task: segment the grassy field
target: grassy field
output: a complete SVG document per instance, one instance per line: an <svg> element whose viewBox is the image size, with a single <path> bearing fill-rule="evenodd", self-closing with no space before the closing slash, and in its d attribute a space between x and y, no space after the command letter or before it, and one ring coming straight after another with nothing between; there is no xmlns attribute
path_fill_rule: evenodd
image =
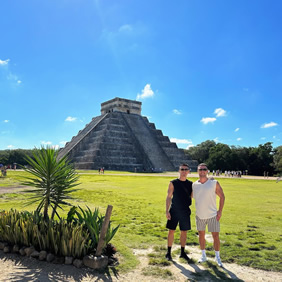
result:
<svg viewBox="0 0 282 282"><path fill-rule="evenodd" d="M108 204L114 205L112 217L113 225L120 224L120 228L112 243L116 245L121 255L121 261L120 270L129 270L135 267L138 262L132 252L132 248L147 248L151 246L166 246L167 231L165 227L166 220L165 215L165 200L168 186L171 176L161 175L138 175L127 173L119 173L99 175L92 171L88 173L84 171L81 173L79 190L73 196L77 199L71 204L83 206L98 207L104 213ZM282 197L282 182L277 183L271 180L231 179L219 179L226 196L226 200L221 221L221 239L222 243L221 254L223 262L233 262L239 264L267 270L282 271L282 207L281 203ZM29 196L24 193L12 193L0 194L0 209L16 208L20 210L33 210L35 206L23 207ZM15 171L9 171L6 179L0 179L0 187L15 186L24 174L24 172ZM187 243L189 251L189 245L198 245L198 241L194 223L195 207L193 202L192 207L192 229L189 233ZM212 244L207 243L208 255L213 256ZM179 243L178 238L179 231L176 235L176 242ZM62 214L66 215L68 208ZM192 177L192 181L197 179Z"/></svg>

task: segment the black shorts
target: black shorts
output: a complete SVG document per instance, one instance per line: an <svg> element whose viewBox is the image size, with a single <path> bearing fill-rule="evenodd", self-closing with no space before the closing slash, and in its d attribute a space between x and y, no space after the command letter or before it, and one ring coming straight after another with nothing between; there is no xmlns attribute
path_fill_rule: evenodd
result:
<svg viewBox="0 0 282 282"><path fill-rule="evenodd" d="M170 210L171 220L167 220L166 228L170 229L171 230L175 230L179 222L179 224L180 230L183 231L191 230L191 226L190 217L191 212L190 209L188 210L180 210L176 211L174 210Z"/></svg>

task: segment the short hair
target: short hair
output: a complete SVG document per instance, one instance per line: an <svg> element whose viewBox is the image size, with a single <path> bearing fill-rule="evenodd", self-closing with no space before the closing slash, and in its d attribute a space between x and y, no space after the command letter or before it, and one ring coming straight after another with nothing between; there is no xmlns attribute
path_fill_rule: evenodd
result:
<svg viewBox="0 0 282 282"><path fill-rule="evenodd" d="M206 166L208 168L207 164L205 163L201 163L198 165L198 169L200 166Z"/></svg>
<svg viewBox="0 0 282 282"><path fill-rule="evenodd" d="M179 165L179 169L181 166L185 166L188 167L189 171L190 169L190 168L188 164L187 163L183 163Z"/></svg>

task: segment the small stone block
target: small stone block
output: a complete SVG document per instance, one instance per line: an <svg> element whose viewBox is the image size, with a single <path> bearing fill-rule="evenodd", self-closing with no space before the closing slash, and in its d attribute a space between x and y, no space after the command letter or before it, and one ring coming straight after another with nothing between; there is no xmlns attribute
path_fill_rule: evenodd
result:
<svg viewBox="0 0 282 282"><path fill-rule="evenodd" d="M65 264L67 265L71 265L73 262L73 257L66 256L65 259Z"/></svg>
<svg viewBox="0 0 282 282"><path fill-rule="evenodd" d="M5 246L3 250L5 254L6 253L10 253L11 251L11 247L9 246Z"/></svg>
<svg viewBox="0 0 282 282"><path fill-rule="evenodd" d="M25 247L22 247L19 251L19 253L23 256L27 255L26 254L25 251Z"/></svg>
<svg viewBox="0 0 282 282"><path fill-rule="evenodd" d="M19 252L19 246L18 245L14 245L12 251L12 252L17 253Z"/></svg>
<svg viewBox="0 0 282 282"><path fill-rule="evenodd" d="M39 260L41 261L46 260L47 254L47 252L45 251L41 251L39 254Z"/></svg>
<svg viewBox="0 0 282 282"><path fill-rule="evenodd" d="M106 256L98 256L88 255L84 257L83 260L84 265L93 269L100 269L105 268L108 264L108 257Z"/></svg>
<svg viewBox="0 0 282 282"><path fill-rule="evenodd" d="M55 256L53 254L49 253L46 258L47 263L48 262L52 262L55 258Z"/></svg>
<svg viewBox="0 0 282 282"><path fill-rule="evenodd" d="M26 249L25 247L25 252L28 257L35 251L35 248L33 247L27 247Z"/></svg>
<svg viewBox="0 0 282 282"><path fill-rule="evenodd" d="M9 245L5 242L0 242L0 250L3 250L5 246L7 246Z"/></svg>
<svg viewBox="0 0 282 282"><path fill-rule="evenodd" d="M39 258L39 254L41 254L39 252L35 250L35 251L32 252L30 256L34 258Z"/></svg>
<svg viewBox="0 0 282 282"><path fill-rule="evenodd" d="M73 265L78 268L81 268L83 264L82 260L76 259L73 261Z"/></svg>

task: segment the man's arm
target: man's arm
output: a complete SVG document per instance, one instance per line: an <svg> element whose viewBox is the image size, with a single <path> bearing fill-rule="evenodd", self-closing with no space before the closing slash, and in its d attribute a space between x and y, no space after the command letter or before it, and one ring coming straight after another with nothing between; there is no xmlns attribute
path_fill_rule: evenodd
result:
<svg viewBox="0 0 282 282"><path fill-rule="evenodd" d="M219 183L220 182L217 182L216 187L216 193L220 198L219 205L219 209L217 213L217 220L219 221L221 217L224 204L225 200L225 196L222 188Z"/></svg>
<svg viewBox="0 0 282 282"><path fill-rule="evenodd" d="M166 216L169 221L171 218L171 214L170 216L169 210L171 205L171 201L174 190L174 187L171 181L169 184L166 200Z"/></svg>

